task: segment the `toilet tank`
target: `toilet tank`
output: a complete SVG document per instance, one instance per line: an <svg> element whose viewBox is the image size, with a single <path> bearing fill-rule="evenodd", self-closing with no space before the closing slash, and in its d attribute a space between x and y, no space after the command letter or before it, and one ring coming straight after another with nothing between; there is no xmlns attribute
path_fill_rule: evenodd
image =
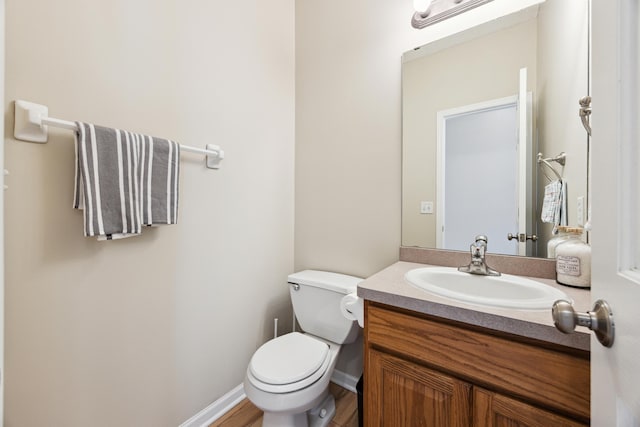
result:
<svg viewBox="0 0 640 427"><path fill-rule="evenodd" d="M305 270L288 276L291 298L294 311L299 324L303 331L310 334L338 344L347 344L355 341L360 331L357 322L347 319L341 312L340 305L342 298L350 293L356 292L357 284L364 279L330 272L311 270Z"/></svg>

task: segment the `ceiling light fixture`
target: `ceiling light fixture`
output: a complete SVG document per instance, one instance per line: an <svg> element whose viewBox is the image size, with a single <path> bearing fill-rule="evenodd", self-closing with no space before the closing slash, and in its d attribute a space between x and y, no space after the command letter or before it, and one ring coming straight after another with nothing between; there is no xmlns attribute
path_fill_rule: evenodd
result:
<svg viewBox="0 0 640 427"><path fill-rule="evenodd" d="M415 12L411 21L413 28L420 29L457 15L493 0L413 0Z"/></svg>
<svg viewBox="0 0 640 427"><path fill-rule="evenodd" d="M420 17L421 18L426 18L429 14L431 10L430 11L431 8L432 0L413 0L413 5L416 12Z"/></svg>

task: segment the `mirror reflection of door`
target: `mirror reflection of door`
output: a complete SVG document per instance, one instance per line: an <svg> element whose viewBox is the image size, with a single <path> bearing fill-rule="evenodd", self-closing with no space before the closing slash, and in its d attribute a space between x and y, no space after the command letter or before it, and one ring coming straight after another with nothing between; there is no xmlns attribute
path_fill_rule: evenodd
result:
<svg viewBox="0 0 640 427"><path fill-rule="evenodd" d="M476 235L482 234L488 236L490 252L518 255L518 242L506 240L507 233L518 233L518 184L518 123L517 96L487 102L439 112L438 165L438 229L439 247L446 249L466 250Z"/></svg>

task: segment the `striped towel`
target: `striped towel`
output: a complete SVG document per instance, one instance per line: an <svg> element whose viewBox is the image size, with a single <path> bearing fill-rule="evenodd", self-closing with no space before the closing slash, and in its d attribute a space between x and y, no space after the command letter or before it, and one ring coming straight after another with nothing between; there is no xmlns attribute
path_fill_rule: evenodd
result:
<svg viewBox="0 0 640 427"><path fill-rule="evenodd" d="M74 208L84 210L84 236L97 236L99 240L109 240L139 235L143 225L177 224L179 168L179 144L168 140L84 123L77 122L78 130L76 137L76 166L74 200Z"/></svg>
<svg viewBox="0 0 640 427"><path fill-rule="evenodd" d="M566 184L560 181L556 180L545 186L545 190L541 216L541 221L545 223L552 223L554 227L561 224L563 213L565 217L564 221L566 221Z"/></svg>

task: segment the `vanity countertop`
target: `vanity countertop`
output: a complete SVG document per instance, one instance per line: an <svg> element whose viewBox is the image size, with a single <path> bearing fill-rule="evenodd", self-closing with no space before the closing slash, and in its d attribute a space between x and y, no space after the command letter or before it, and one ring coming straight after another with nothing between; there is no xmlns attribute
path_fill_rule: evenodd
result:
<svg viewBox="0 0 640 427"><path fill-rule="evenodd" d="M358 286L358 295L363 299L438 317L468 324L576 349L589 351L590 343L590 332L585 327L578 327L574 334L563 334L555 328L551 315L551 307L547 310L524 310L497 308L468 304L426 292L408 283L404 277L409 270L431 266L427 264L399 261L364 280ZM558 285L554 280L530 277L531 279L544 283L561 290L574 300L574 309L585 312L590 310L590 291Z"/></svg>

